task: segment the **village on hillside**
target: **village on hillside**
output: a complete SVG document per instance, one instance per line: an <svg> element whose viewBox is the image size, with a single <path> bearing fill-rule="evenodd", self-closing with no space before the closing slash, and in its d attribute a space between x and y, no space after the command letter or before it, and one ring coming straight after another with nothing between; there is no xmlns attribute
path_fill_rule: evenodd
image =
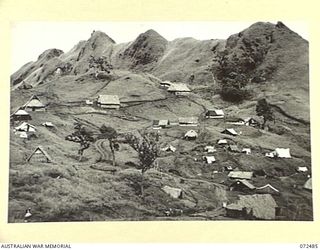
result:
<svg viewBox="0 0 320 250"><path fill-rule="evenodd" d="M86 58L89 69L84 69L82 64L77 64L77 71L72 73L72 65L51 62L32 73L20 74L11 90L10 141L9 222L83 221L132 220L312 220L312 177L310 148L308 136L309 123L297 116L288 113L274 95L264 94L235 104L221 99L218 94L211 93L210 86L193 84L194 78L185 81L174 77L160 78L149 73L117 68L98 55ZM54 52L38 59L43 64L44 57L55 60L63 54ZM75 62L81 62L81 56L85 56L87 48L83 46ZM41 78L40 71L49 73L47 79ZM126 49L119 57L131 54Z"/></svg>

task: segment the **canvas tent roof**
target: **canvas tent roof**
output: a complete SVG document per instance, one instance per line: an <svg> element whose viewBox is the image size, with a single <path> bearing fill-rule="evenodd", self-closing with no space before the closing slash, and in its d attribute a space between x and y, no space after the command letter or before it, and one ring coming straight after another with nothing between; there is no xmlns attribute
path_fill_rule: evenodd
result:
<svg viewBox="0 0 320 250"><path fill-rule="evenodd" d="M179 123L188 124L197 124L198 122L198 118L196 117L180 117L179 119Z"/></svg>
<svg viewBox="0 0 320 250"><path fill-rule="evenodd" d="M276 202L270 194L255 194L253 195L239 195L239 200L235 203L231 204L226 207L227 209L231 209L242 210L244 207L247 211L247 213L251 213L254 218L261 219L270 220L275 219L275 209L277 206Z"/></svg>
<svg viewBox="0 0 320 250"><path fill-rule="evenodd" d="M158 122L158 126L167 126L169 124L169 120L159 120Z"/></svg>
<svg viewBox="0 0 320 250"><path fill-rule="evenodd" d="M15 130L20 131L25 131L27 132L31 130L31 131L35 131L36 129L36 127L28 123L24 122L22 122L19 126L15 127Z"/></svg>
<svg viewBox="0 0 320 250"><path fill-rule="evenodd" d="M312 190L312 178L309 178L305 183L303 187L306 189L311 190Z"/></svg>
<svg viewBox="0 0 320 250"><path fill-rule="evenodd" d="M161 189L172 197L174 198L178 198L181 197L182 193L182 190L178 188L174 188L166 185L167 186L165 186Z"/></svg>
<svg viewBox="0 0 320 250"><path fill-rule="evenodd" d="M239 152L240 151L237 146L238 145L229 145L229 149L233 152Z"/></svg>
<svg viewBox="0 0 320 250"><path fill-rule="evenodd" d="M176 148L174 146L170 145L167 146L161 149L163 151L170 151L175 152L176 150Z"/></svg>
<svg viewBox="0 0 320 250"><path fill-rule="evenodd" d="M207 112L209 115L224 116L224 114L223 110L219 109L208 109Z"/></svg>
<svg viewBox="0 0 320 250"><path fill-rule="evenodd" d="M226 129L222 131L222 133L227 134L229 134L235 136L239 134L232 128L228 128L230 129Z"/></svg>
<svg viewBox="0 0 320 250"><path fill-rule="evenodd" d="M242 151L243 153L250 154L251 153L251 149L249 148L243 148Z"/></svg>
<svg viewBox="0 0 320 250"><path fill-rule="evenodd" d="M186 132L185 137L197 137L198 135L198 133L197 132L193 130L190 130Z"/></svg>
<svg viewBox="0 0 320 250"><path fill-rule="evenodd" d="M113 105L120 105L119 97L116 95L99 95L97 101L98 103L108 105L106 104Z"/></svg>
<svg viewBox="0 0 320 250"><path fill-rule="evenodd" d="M189 92L191 91L186 84L180 83L172 83L168 89L167 90L167 91L172 92Z"/></svg>
<svg viewBox="0 0 320 250"><path fill-rule="evenodd" d="M44 150L42 146L38 146L32 153L32 154L28 157L27 162L29 162L35 153L36 154L38 152L42 153L47 159L48 162L52 162L52 160L49 154Z"/></svg>
<svg viewBox="0 0 320 250"><path fill-rule="evenodd" d="M20 109L18 110L15 112L14 111L14 115L29 115L29 113L24 110Z"/></svg>
<svg viewBox="0 0 320 250"><path fill-rule="evenodd" d="M231 171L228 175L228 177L235 179L252 179L253 173L253 172L236 171Z"/></svg>
<svg viewBox="0 0 320 250"><path fill-rule="evenodd" d="M208 164L210 164L216 161L214 156L204 156L205 159Z"/></svg>
<svg viewBox="0 0 320 250"><path fill-rule="evenodd" d="M205 148L205 152L206 151L209 153L217 152L216 151L214 146L205 146L204 150Z"/></svg>
<svg viewBox="0 0 320 250"><path fill-rule="evenodd" d="M290 149L288 148L276 148L274 152L277 157L282 158L291 158L290 151Z"/></svg>
<svg viewBox="0 0 320 250"><path fill-rule="evenodd" d="M26 107L31 107L42 108L46 106L40 101L40 100L38 96L34 95L23 105L24 109Z"/></svg>
<svg viewBox="0 0 320 250"><path fill-rule="evenodd" d="M218 139L218 144L227 144L228 143L226 139L220 139L219 141Z"/></svg>

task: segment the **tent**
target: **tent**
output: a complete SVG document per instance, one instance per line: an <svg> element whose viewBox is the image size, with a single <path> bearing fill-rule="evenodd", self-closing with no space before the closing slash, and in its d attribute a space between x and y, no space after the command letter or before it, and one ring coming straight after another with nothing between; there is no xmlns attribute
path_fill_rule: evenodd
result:
<svg viewBox="0 0 320 250"><path fill-rule="evenodd" d="M240 151L237 146L238 145L229 145L228 149L232 152L240 152Z"/></svg>
<svg viewBox="0 0 320 250"><path fill-rule="evenodd" d="M53 161L52 160L48 153L44 150L42 146L38 146L27 159L27 162L30 162L33 158L36 161L41 162L45 162L49 163Z"/></svg>
<svg viewBox="0 0 320 250"><path fill-rule="evenodd" d="M46 106L42 103L39 97L35 95L34 95L23 105L23 109L30 111L45 111Z"/></svg>
<svg viewBox="0 0 320 250"><path fill-rule="evenodd" d="M303 188L308 190L312 190L312 178L309 178L305 183L303 187Z"/></svg>
<svg viewBox="0 0 320 250"><path fill-rule="evenodd" d="M164 128L168 127L170 123L169 124L169 120L154 120L153 122L153 126L155 127Z"/></svg>
<svg viewBox="0 0 320 250"><path fill-rule="evenodd" d="M186 84L180 83L173 83L168 87L167 91L174 94L178 96L183 95L188 95L191 91Z"/></svg>
<svg viewBox="0 0 320 250"><path fill-rule="evenodd" d="M24 122L22 122L19 126L15 127L15 131L33 132L37 131L36 130L36 127L28 123Z"/></svg>
<svg viewBox="0 0 320 250"><path fill-rule="evenodd" d="M41 124L45 127L54 127L53 123L51 122L45 122Z"/></svg>
<svg viewBox="0 0 320 250"><path fill-rule="evenodd" d="M231 136L236 136L239 134L232 128L228 128L230 129L226 129L221 132L221 133L226 134L233 135Z"/></svg>
<svg viewBox="0 0 320 250"><path fill-rule="evenodd" d="M298 167L297 170L299 172L307 172L308 170L308 168L306 167Z"/></svg>
<svg viewBox="0 0 320 250"><path fill-rule="evenodd" d="M237 171L231 171L228 175L229 178L236 179L252 179L253 175L253 172Z"/></svg>
<svg viewBox="0 0 320 250"><path fill-rule="evenodd" d="M226 139L222 139L218 140L217 144L218 142L218 145L224 145L228 144L228 143Z"/></svg>
<svg viewBox="0 0 320 250"><path fill-rule="evenodd" d="M198 118L196 117L180 117L179 120L179 125L182 126L197 126L198 124Z"/></svg>
<svg viewBox="0 0 320 250"><path fill-rule="evenodd" d="M208 164L210 164L216 161L214 156L205 156L203 157Z"/></svg>
<svg viewBox="0 0 320 250"><path fill-rule="evenodd" d="M248 155L249 154L251 154L251 149L249 148L243 148L242 151L242 153L244 153Z"/></svg>
<svg viewBox="0 0 320 250"><path fill-rule="evenodd" d="M19 109L13 113L10 117L13 121L25 121L32 120L32 119L29 113L24 110L20 109Z"/></svg>
<svg viewBox="0 0 320 250"><path fill-rule="evenodd" d="M102 108L113 109L119 109L120 107L120 101L118 96L116 95L99 95L97 99L97 106Z"/></svg>
<svg viewBox="0 0 320 250"><path fill-rule="evenodd" d="M174 188L166 185L166 187L165 185L162 189L165 193L169 194L172 198L182 198L182 190L178 188Z"/></svg>
<svg viewBox="0 0 320 250"><path fill-rule="evenodd" d="M189 130L189 132L188 130L184 136L186 139L196 139L198 137L198 133L197 132L193 130Z"/></svg>
<svg viewBox="0 0 320 250"><path fill-rule="evenodd" d="M290 149L288 148L276 148L274 152L274 155L279 158L291 158L290 151Z"/></svg>
<svg viewBox="0 0 320 250"><path fill-rule="evenodd" d="M163 151L169 152L167 151L175 152L176 150L176 148L174 146L170 145L169 145L161 149Z"/></svg>
<svg viewBox="0 0 320 250"><path fill-rule="evenodd" d="M224 118L224 114L223 110L219 109L215 109L217 110L207 110L206 114L205 112L205 117L208 118L219 119Z"/></svg>
<svg viewBox="0 0 320 250"><path fill-rule="evenodd" d="M215 150L214 146L205 146L205 149L204 150L209 153L213 153L217 151Z"/></svg>

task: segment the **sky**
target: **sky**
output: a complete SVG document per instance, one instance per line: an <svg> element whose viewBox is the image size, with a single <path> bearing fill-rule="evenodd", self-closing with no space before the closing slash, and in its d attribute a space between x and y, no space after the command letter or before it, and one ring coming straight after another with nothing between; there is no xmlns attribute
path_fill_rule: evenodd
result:
<svg viewBox="0 0 320 250"><path fill-rule="evenodd" d="M218 39L226 39L231 35L239 32L253 24L255 21L245 22L234 21L222 22L129 22L41 22L17 22L11 24L11 42L12 46L11 69L12 73L28 62L37 60L38 56L45 50L53 48L60 49L67 52L80 41L89 39L90 35L93 30L98 30L105 33L117 43L133 41L138 35L152 28L169 41L183 37L192 37L199 40ZM307 24L303 22L281 21L292 30L307 40L309 37ZM275 23L278 21L269 21Z"/></svg>

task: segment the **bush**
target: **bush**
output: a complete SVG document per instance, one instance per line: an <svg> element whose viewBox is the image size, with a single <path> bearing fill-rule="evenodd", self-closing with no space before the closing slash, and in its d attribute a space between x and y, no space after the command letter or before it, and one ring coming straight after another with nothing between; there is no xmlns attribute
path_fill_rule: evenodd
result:
<svg viewBox="0 0 320 250"><path fill-rule="evenodd" d="M250 99L252 94L249 90L242 88L240 88L240 89L233 86L222 86L220 93L219 93L222 99L229 102L238 103L242 102L243 100Z"/></svg>

